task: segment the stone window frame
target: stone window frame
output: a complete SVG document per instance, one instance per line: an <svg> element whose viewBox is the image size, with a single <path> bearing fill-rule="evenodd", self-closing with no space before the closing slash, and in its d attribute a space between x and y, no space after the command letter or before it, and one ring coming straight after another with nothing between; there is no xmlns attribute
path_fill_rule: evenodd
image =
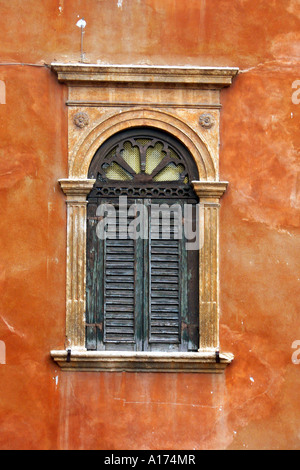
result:
<svg viewBox="0 0 300 470"><path fill-rule="evenodd" d="M222 373L234 358L232 354L220 351L219 327L220 312L219 303L219 220L220 200L227 188L229 182L219 181L219 147L220 93L222 88L230 86L238 72L238 68L188 67L171 67L107 66L84 64L51 64L52 71L57 74L59 82L68 85L69 172L68 177L59 180L60 187L66 196L67 212L66 306L66 342L64 350L51 350L51 357L65 371L106 371L191 372ZM86 351L86 237L87 197L96 181L88 178L88 170L94 154L105 141L119 131L142 126L160 129L171 134L185 145L196 162L199 172L199 181L191 182L203 208L203 245L199 252L199 350L195 353ZM160 99L156 102L151 102L145 97L147 89ZM198 115L197 127L190 117ZM114 100L109 99L111 89L114 94ZM132 94L133 87L137 95Z"/></svg>

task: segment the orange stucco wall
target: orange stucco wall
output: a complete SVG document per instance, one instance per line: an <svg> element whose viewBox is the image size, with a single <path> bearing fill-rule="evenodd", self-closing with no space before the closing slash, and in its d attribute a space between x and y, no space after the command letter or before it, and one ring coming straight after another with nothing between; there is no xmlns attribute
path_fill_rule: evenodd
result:
<svg viewBox="0 0 300 470"><path fill-rule="evenodd" d="M6 365L0 363L0 449L297 449L300 445L300 365L292 363L292 344L300 338L299 304L300 292L299 243L300 176L299 157L300 139L299 128L300 104L292 100L294 82L300 79L300 8L297 0L74 0L13 0L0 3L0 79L1 83L0 94L0 340L6 349ZM78 60L80 56L80 31L74 24L82 16L87 22L84 47L89 62L130 64L238 66L242 71L231 88L222 92L222 105L220 164L221 179L230 181L230 187L222 202L221 217L221 349L235 353L235 362L220 376L189 374L62 373L49 357L50 350L64 347L65 315L65 237L66 216L65 199L56 182L67 175L67 120L64 88L43 63Z"/></svg>

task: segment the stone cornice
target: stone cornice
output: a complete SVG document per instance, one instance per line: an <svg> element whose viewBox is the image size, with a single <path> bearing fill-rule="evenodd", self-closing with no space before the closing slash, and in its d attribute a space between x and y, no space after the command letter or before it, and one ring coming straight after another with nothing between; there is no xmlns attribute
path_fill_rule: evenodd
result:
<svg viewBox="0 0 300 470"><path fill-rule="evenodd" d="M160 66L108 65L88 64L52 63L51 68L57 75L59 81L70 85L77 85L77 84L94 86L102 84L112 83L125 85L144 85L165 87L170 86L189 87L219 89L230 86L234 77L238 74L239 68L221 67L174 67Z"/></svg>
<svg viewBox="0 0 300 470"><path fill-rule="evenodd" d="M96 180L92 179L61 179L60 178L59 183L63 192L68 196L81 196L86 198L86 197L90 192L91 191Z"/></svg>
<svg viewBox="0 0 300 470"><path fill-rule="evenodd" d="M193 181L192 183L194 190L199 198L215 198L219 199L223 196L227 189L229 183L228 182L204 181Z"/></svg>

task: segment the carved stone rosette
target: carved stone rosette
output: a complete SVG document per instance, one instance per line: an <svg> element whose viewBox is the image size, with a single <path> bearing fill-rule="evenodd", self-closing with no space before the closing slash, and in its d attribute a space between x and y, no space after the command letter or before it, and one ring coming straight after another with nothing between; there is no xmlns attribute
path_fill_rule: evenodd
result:
<svg viewBox="0 0 300 470"><path fill-rule="evenodd" d="M89 116L87 113L83 112L79 112L75 114L73 119L74 123L77 127L82 129L83 128L89 125Z"/></svg>
<svg viewBox="0 0 300 470"><path fill-rule="evenodd" d="M199 121L200 121L200 125L205 129L210 129L214 126L215 122L213 116L210 114L209 114L206 113L201 115Z"/></svg>

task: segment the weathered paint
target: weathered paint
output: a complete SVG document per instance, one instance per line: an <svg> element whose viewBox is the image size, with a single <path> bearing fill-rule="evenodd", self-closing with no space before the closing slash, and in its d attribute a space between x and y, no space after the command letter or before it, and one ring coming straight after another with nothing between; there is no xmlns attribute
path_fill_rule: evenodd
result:
<svg viewBox="0 0 300 470"><path fill-rule="evenodd" d="M38 64L80 60L80 37L75 21L83 16L88 24L85 36L86 57L92 62L175 65L227 65L240 67L243 71L229 90L222 93L220 176L231 183L221 209L221 348L235 353L235 360L223 376L183 374L62 373L49 357L49 349L64 347L65 319L65 276L66 216L64 195L57 188L57 180L67 174L67 120L64 89L45 66L0 65L1 78L7 85L6 106L0 106L0 208L0 339L6 343L6 365L0 366L0 448L5 449L192 449L299 448L299 365L292 363L292 344L299 339L299 210L300 202L299 169L299 129L300 105L292 101L292 84L299 79L299 3L295 0L280 1L222 0L157 0L124 0L122 9L112 0L81 2L17 0L1 4L1 63Z"/></svg>

